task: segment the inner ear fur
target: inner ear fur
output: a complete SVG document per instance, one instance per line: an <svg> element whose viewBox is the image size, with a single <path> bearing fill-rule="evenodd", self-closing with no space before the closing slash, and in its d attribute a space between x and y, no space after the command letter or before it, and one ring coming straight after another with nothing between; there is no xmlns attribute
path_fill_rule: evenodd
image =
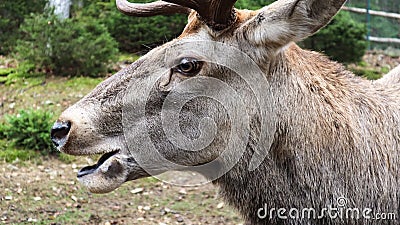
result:
<svg viewBox="0 0 400 225"><path fill-rule="evenodd" d="M273 46L283 46L293 41L295 42L300 41L315 33L323 27L326 26L337 13L345 2L345 0L279 0L257 11L255 16L253 18L243 25L242 30L247 39L257 45L266 45L267 43Z"/></svg>

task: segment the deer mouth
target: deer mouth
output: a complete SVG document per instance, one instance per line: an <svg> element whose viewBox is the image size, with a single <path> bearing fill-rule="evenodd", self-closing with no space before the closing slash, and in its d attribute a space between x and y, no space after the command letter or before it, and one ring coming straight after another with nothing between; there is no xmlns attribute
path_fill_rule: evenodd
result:
<svg viewBox="0 0 400 225"><path fill-rule="evenodd" d="M92 174L98 170L105 162L120 152L120 150L116 150L114 151L113 151L103 154L95 165L88 166L84 167L78 171L77 177L80 178L90 174Z"/></svg>
<svg viewBox="0 0 400 225"><path fill-rule="evenodd" d="M120 149L119 149L104 153L99 159L97 163L93 165L84 167L77 172L77 178L79 182L89 189L90 192L95 193L106 193L114 190L127 181L129 173L129 166L126 162L125 157Z"/></svg>

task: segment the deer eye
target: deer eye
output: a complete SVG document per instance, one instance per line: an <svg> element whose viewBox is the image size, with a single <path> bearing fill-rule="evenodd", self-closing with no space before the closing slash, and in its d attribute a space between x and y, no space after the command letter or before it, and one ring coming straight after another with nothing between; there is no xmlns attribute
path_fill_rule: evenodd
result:
<svg viewBox="0 0 400 225"><path fill-rule="evenodd" d="M175 69L178 72L184 75L189 76L193 76L197 74L201 69L203 64L203 62L192 58L183 58L180 63Z"/></svg>

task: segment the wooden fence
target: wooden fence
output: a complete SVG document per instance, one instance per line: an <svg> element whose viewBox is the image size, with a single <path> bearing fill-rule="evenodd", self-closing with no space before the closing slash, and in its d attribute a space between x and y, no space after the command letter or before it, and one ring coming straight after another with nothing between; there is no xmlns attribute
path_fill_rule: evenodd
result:
<svg viewBox="0 0 400 225"><path fill-rule="evenodd" d="M398 19L400 25L400 14L395 13L391 13L382 11L371 10L360 8L350 7L344 6L342 9L346 11L353 12L353 13L366 14L377 16L385 17L387 18ZM393 43L400 44L400 39L396 38L386 38L380 37L368 36L367 38L369 41L381 43Z"/></svg>

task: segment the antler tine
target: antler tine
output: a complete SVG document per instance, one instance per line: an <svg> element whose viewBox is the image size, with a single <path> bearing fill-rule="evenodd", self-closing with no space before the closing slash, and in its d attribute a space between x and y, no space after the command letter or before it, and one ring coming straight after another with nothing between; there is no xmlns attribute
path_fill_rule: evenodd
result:
<svg viewBox="0 0 400 225"><path fill-rule="evenodd" d="M217 1L213 0L215 1L211 1L210 8L210 10L212 14L213 22L216 24L224 24L227 26L229 26L236 21L236 14L234 8L234 4L235 4L237 0L221 0Z"/></svg>
<svg viewBox="0 0 400 225"><path fill-rule="evenodd" d="M158 1L150 3L131 3L126 0L116 0L116 4L118 9L123 13L130 16L141 17L149 17L159 15L183 14L189 14L191 10L188 8L181 5L166 2L162 1Z"/></svg>

